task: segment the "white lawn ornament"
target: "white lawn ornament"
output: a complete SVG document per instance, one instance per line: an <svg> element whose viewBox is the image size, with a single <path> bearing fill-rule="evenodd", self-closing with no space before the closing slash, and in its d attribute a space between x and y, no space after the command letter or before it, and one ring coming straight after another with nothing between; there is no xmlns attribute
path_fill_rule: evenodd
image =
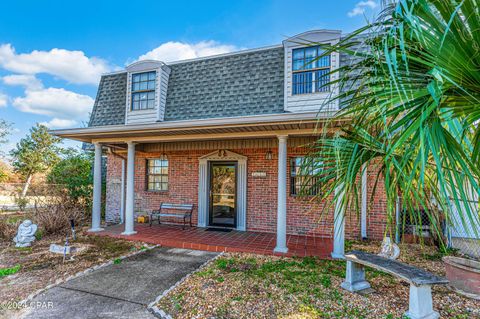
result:
<svg viewBox="0 0 480 319"><path fill-rule="evenodd" d="M25 220L19 225L16 236L13 239L16 244L16 247L27 247L31 246L31 244L35 239L35 234L38 228L36 224L33 224L31 220Z"/></svg>
<svg viewBox="0 0 480 319"><path fill-rule="evenodd" d="M385 237L382 243L381 252L380 250L379 256L393 260L395 260L399 257L400 253L400 251L399 246L392 242L390 237Z"/></svg>

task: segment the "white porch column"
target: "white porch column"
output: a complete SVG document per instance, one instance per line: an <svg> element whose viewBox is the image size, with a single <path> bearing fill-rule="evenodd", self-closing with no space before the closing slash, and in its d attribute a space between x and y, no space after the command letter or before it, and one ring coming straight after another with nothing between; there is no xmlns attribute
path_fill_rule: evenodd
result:
<svg viewBox="0 0 480 319"><path fill-rule="evenodd" d="M132 235L137 233L134 230L134 180L135 154L135 143L131 142L127 142L128 148L127 164L126 189L125 219L125 227L124 231L121 235Z"/></svg>
<svg viewBox="0 0 480 319"><path fill-rule="evenodd" d="M337 196L337 200L335 205L334 218L334 246L332 254L331 253L332 258L340 259L344 259L344 252L345 254L344 248L345 228L344 207L341 202L342 202L344 195L343 191L341 194L341 186L337 186L335 190L335 195Z"/></svg>
<svg viewBox="0 0 480 319"><path fill-rule="evenodd" d="M93 190L92 216L92 227L88 230L91 232L96 232L104 230L104 229L100 227L101 221L101 203L102 181L102 145L99 143L94 143L95 151L94 163Z"/></svg>
<svg viewBox="0 0 480 319"><path fill-rule="evenodd" d="M287 211L286 207L287 197L287 191L286 187L287 183L287 142L288 136L284 135L278 137L279 142L278 149L278 183L277 216L277 235L276 246L274 250L275 252L284 253L288 251L286 240L286 231Z"/></svg>

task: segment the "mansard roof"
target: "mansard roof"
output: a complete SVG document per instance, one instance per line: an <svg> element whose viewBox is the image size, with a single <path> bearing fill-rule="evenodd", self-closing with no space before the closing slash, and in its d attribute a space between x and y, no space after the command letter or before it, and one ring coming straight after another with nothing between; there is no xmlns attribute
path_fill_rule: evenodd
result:
<svg viewBox="0 0 480 319"><path fill-rule="evenodd" d="M261 49L247 50L236 53L178 62L167 64L171 70L168 85L164 121L188 120L284 113L284 51L282 45ZM100 126L125 124L126 99L127 91L127 71L102 76L90 121L88 126Z"/></svg>

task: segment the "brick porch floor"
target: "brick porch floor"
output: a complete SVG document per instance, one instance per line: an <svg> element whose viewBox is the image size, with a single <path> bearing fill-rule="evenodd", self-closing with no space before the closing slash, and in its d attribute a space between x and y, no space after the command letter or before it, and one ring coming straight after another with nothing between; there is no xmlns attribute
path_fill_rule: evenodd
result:
<svg viewBox="0 0 480 319"><path fill-rule="evenodd" d="M239 252L255 253L259 254L272 255L275 244L276 235L272 233L248 232L233 231L229 232L205 231L205 229L193 227L182 230L181 226L165 225L154 225L150 227L146 224L136 224L135 229L138 234L127 236L120 235L124 228L123 224L107 227L105 231L95 233L96 235L113 237L136 241L139 241L171 247L212 251ZM287 254L276 254L274 255L296 256L300 257L309 256L317 256L321 258L330 258L330 254L333 248L333 240L329 238L307 236L287 235L287 245L289 249Z"/></svg>

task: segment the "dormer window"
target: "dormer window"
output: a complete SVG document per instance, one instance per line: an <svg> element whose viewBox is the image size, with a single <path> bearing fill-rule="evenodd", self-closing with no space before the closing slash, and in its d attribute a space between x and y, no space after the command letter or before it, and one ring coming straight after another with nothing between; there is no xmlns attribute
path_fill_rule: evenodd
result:
<svg viewBox="0 0 480 319"><path fill-rule="evenodd" d="M148 72L132 74L132 110L140 110L155 109L155 93L156 71L151 71L153 72Z"/></svg>
<svg viewBox="0 0 480 319"><path fill-rule="evenodd" d="M331 62L330 55L320 57L324 51L318 46L313 46L311 47L292 49L292 95L313 93L318 92L330 92L330 74Z"/></svg>

